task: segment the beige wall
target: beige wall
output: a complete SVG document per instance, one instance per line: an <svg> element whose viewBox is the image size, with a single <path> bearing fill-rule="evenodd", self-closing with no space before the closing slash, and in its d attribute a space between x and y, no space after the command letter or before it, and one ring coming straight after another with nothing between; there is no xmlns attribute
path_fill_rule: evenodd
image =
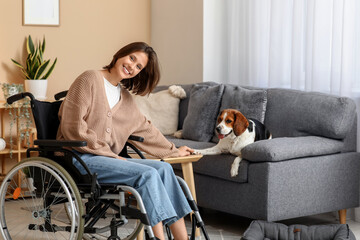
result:
<svg viewBox="0 0 360 240"><path fill-rule="evenodd" d="M0 15L0 83L24 83L18 68L11 62L10 58L24 61L26 57L25 42L25 37L31 34L32 38L39 40L45 35L47 44L44 58L53 59L58 58L58 63L49 79L48 96L53 96L54 93L67 89L78 75L86 69L99 69L110 62L114 53L125 44L135 41L142 41L150 43L150 0L60 0L60 27L22 26L22 0L1 0ZM6 161L6 171L17 161L15 155L12 161ZM9 129L5 126L5 134L8 140ZM0 89L0 100L4 98ZM4 123L9 119L6 115Z"/></svg>
<svg viewBox="0 0 360 240"><path fill-rule="evenodd" d="M161 63L162 75L161 84L188 83L203 82L203 0L176 0L178 1L151 0L151 44L157 52Z"/></svg>
<svg viewBox="0 0 360 240"><path fill-rule="evenodd" d="M22 26L22 0L10 1L2 0L0 10L0 82L23 83L20 71L11 63L10 58L25 61L25 37L30 34L34 40L39 40L45 35L47 43L47 48L45 52L45 58L53 59L58 58L58 63L49 79L48 96L52 96L56 92L67 89L76 77L86 69L99 69L110 62L114 53L125 44L135 41L142 41L150 43L150 0L108 0L104 1L96 0L60 0L60 27ZM3 95L0 91L0 99L3 99Z"/></svg>

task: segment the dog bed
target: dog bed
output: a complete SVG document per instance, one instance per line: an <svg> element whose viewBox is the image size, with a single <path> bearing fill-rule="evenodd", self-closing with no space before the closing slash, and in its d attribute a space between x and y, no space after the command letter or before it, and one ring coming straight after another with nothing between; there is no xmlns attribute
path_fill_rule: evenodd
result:
<svg viewBox="0 0 360 240"><path fill-rule="evenodd" d="M318 225L309 226L301 225L293 225L287 226L283 224L279 223L268 222L259 220L253 220L241 239L242 240L349 240L357 240L347 224L340 224Z"/></svg>

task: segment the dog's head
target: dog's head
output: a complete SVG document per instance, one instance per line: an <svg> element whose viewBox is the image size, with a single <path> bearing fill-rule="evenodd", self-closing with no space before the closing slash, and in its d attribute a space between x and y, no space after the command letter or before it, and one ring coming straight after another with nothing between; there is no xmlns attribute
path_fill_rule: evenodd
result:
<svg viewBox="0 0 360 240"><path fill-rule="evenodd" d="M232 133L232 132L237 136L241 135L248 128L249 124L248 120L246 118L240 111L233 109L224 109L220 114L217 120L217 125L216 130L219 139L222 139Z"/></svg>

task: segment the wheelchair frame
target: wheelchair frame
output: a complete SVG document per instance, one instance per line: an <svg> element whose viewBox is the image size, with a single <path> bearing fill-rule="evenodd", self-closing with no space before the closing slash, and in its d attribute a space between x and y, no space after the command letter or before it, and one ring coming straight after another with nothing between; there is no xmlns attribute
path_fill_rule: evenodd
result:
<svg viewBox="0 0 360 240"><path fill-rule="evenodd" d="M47 234L61 231L70 232L69 239L83 239L83 234L96 234L111 231L107 239L121 239L118 235L118 227L125 225L128 219L138 219L134 231L122 239L129 240L135 238L144 225L146 239L153 240L157 239L154 235L141 197L135 189L129 186L118 184L98 184L96 173L92 173L79 156L68 148L87 146L85 141L64 141L49 139L38 139L33 142L39 147L29 148L26 153L27 159L20 162L7 174L0 188L0 208L2 212L0 218L0 231L4 239L13 239L10 233L4 213L6 211L5 204L9 201L6 196L9 186L13 189L14 178L19 178L20 171L38 170L42 175L52 175L57 182L46 189L50 192L43 196L42 209L31 210L31 218L38 220L41 216L45 222L40 224L28 223L28 229L32 231L41 231ZM206 239L209 239L196 204L186 183L182 178L177 177L179 183L183 190L193 212L192 219L192 230L190 239L195 239L195 227L200 227ZM71 226L63 226L54 224L51 220L52 210L48 210L48 203L58 197L59 206L62 202ZM30 98L33 112L37 101L30 92L15 94L7 99L8 105L26 97ZM100 219L105 217L109 209L116 211L109 225L104 227L95 226ZM120 154L127 157L127 146L133 149L141 158L145 158L139 150L128 142ZM73 159L79 162L88 174L82 175L72 164ZM45 190L45 186L39 186L31 193L36 196ZM56 101L65 96L67 90L54 96ZM131 136L128 140L143 141L143 137ZM60 191L57 189L64 189L60 197L54 196L53 192ZM31 157L31 152L37 152L40 157ZM24 201L28 198L21 193L20 196ZM85 212L83 212L83 202L86 198ZM138 205L131 204L134 199ZM173 238L167 230L169 239ZM14 189L15 193L19 186Z"/></svg>

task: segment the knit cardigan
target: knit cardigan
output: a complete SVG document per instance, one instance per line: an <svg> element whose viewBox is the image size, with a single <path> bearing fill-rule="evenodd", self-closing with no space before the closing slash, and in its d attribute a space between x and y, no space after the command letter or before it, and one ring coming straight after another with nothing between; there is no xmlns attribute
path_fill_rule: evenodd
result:
<svg viewBox="0 0 360 240"><path fill-rule="evenodd" d="M121 90L121 98L117 104L111 109L108 103L105 91L103 76L100 71L91 70L83 73L74 81L69 90L65 99L61 105L59 113L60 124L57 135L57 139L62 140L82 140L88 142L86 147L75 148L75 150L86 153L117 158L124 146L130 135L136 135L144 138L144 142L140 142L132 141L131 143L141 150L159 158L179 156L179 150L161 134L161 132L141 113L129 92L123 88Z"/></svg>

